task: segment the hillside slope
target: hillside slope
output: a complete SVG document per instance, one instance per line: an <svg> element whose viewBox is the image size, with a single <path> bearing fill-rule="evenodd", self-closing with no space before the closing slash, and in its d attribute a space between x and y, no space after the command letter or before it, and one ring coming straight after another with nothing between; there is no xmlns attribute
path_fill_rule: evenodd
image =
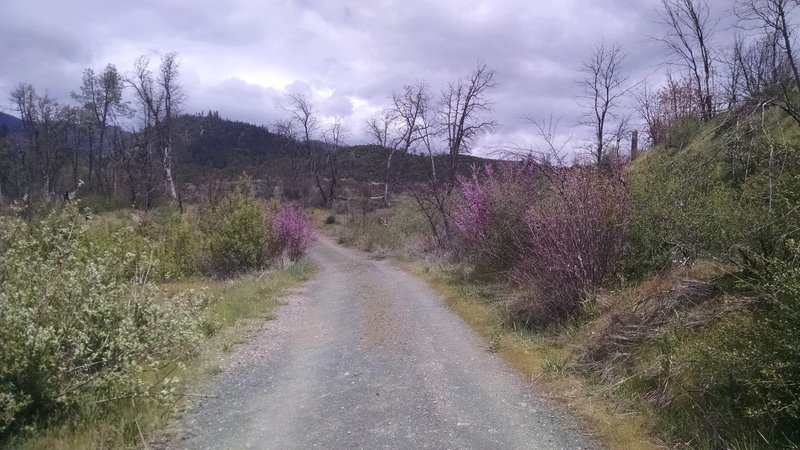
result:
<svg viewBox="0 0 800 450"><path fill-rule="evenodd" d="M13 132L20 131L23 126L22 120L14 116L1 112L0 113L0 130L4 129L8 131ZM0 133L1 136L4 133L0 132Z"/></svg>
<svg viewBox="0 0 800 450"><path fill-rule="evenodd" d="M224 119L213 113L203 115L182 115L177 126L183 130L177 156L179 179L195 185L202 184L212 179L234 180L244 171L272 186L283 186L290 195L298 196L309 195L314 190L307 186L284 186L287 182L309 177L307 152L301 144L274 133L265 127ZM337 176L352 189L363 189L370 183L381 183L386 179L387 161L390 150L376 145L341 146L336 152ZM428 155L396 152L392 159L393 183L401 189L403 183L422 182L428 180L431 172L431 159ZM325 142L313 141L312 150L322 178L328 179L330 172L329 148ZM484 166L492 160L462 154L458 169L461 175L469 174L473 166ZM437 175L447 177L449 165L447 155L433 155Z"/></svg>

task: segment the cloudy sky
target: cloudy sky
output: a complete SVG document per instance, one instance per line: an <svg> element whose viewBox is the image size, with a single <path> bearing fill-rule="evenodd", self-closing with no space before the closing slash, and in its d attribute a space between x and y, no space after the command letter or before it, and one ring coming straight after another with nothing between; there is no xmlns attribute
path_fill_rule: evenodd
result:
<svg viewBox="0 0 800 450"><path fill-rule="evenodd" d="M662 50L647 38L657 32L655 8L659 0L511 0L477 1L431 0L152 0L0 0L0 110L12 111L6 96L19 82L27 82L57 98L68 101L70 92L78 90L83 69L90 67L99 70L111 62L123 72L129 71L138 55L151 55L155 64L163 53L176 50L180 55L181 80L188 96L186 112L215 109L228 118L269 125L282 116L278 105L290 91L309 94L323 117L342 116L354 142L365 142L364 119L387 104L391 91L422 80L436 91L471 70L479 59L495 70L498 86L493 90L494 114L500 126L481 141L479 150L508 145L533 145L537 142L525 117L560 116L563 136L572 135L576 141L588 135L588 131L575 126L582 111L576 102L581 63L600 42L621 44L628 55L624 63L634 79L657 77L658 65L665 58Z"/></svg>

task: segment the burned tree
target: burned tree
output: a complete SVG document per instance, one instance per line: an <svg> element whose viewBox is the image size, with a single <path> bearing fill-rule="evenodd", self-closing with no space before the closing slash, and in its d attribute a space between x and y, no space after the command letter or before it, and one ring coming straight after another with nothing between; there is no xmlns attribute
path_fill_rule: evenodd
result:
<svg viewBox="0 0 800 450"><path fill-rule="evenodd" d="M711 41L715 32L715 22L710 19L710 10L707 0L661 0L661 8L658 12L660 20L667 30L665 35L657 40L667 48L682 66L688 70L694 82L696 100L703 119L708 120L714 115L714 103L712 87L713 59Z"/></svg>
<svg viewBox="0 0 800 450"><path fill-rule="evenodd" d="M392 93L390 106L369 119L366 124L366 130L380 147L388 149L384 182L384 202L389 205L392 192L392 185L396 183L398 175L397 165L395 157L399 154L403 158L409 153L417 142L425 139L428 129L425 117L430 107L430 100L426 86L422 81L412 85L405 85L402 91Z"/></svg>
<svg viewBox="0 0 800 450"><path fill-rule="evenodd" d="M338 152L340 148L344 144L348 137L348 132L342 121L341 117L335 117L323 134L326 145L326 163L328 170L329 179L328 188L328 199L332 204L335 197L336 188L338 180Z"/></svg>
<svg viewBox="0 0 800 450"><path fill-rule="evenodd" d="M162 58L157 79L163 98L163 107L164 113L160 140L163 156L163 163L166 183L171 199L175 201L178 197L175 186L173 169L174 165L174 120L179 112L184 100L183 89L177 80L179 75L179 63L177 53L171 52Z"/></svg>
<svg viewBox="0 0 800 450"><path fill-rule="evenodd" d="M492 105L488 95L490 90L496 86L494 79L495 72L483 63L479 63L469 75L449 84L442 94L439 113L441 126L446 139L449 155L449 191L455 186L456 181L459 156L468 151L470 146L480 135L493 129L496 124L494 120L487 116L492 109Z"/></svg>
<svg viewBox="0 0 800 450"><path fill-rule="evenodd" d="M591 150L597 165L601 164L606 153L607 147L622 134L626 120L618 111L622 98L626 93L628 77L622 66L625 56L620 46L616 45L607 48L604 44L600 44L583 64L582 71L585 77L581 81L582 93L581 98L583 107L587 110L582 119L581 123L592 127L594 142Z"/></svg>
<svg viewBox="0 0 800 450"><path fill-rule="evenodd" d="M124 80L113 64L108 64L102 72L97 74L90 68L84 71L80 93L72 93L73 98L80 103L89 120L88 164L87 183L91 184L96 175L100 175L102 185L101 189L106 195L110 194L108 176L105 172L108 156L106 155L107 133L110 125L115 123L117 115L126 112L126 106L123 99Z"/></svg>
<svg viewBox="0 0 800 450"><path fill-rule="evenodd" d="M800 107L796 98L798 89L800 89L800 76L793 48L795 25L790 21L794 11L800 4L795 0L738 0L735 11L745 28L763 29L763 36L749 50L751 54L744 53L740 58L744 68L746 81L752 86L753 82L753 70L747 70L746 61L760 68L765 59L773 82L767 84L780 88L778 94L765 100L773 102L793 118L796 122L800 124Z"/></svg>
<svg viewBox="0 0 800 450"><path fill-rule="evenodd" d="M25 138L24 148L20 152L19 168L22 179L20 185L24 187L24 194L35 194L30 188L38 185L43 199L51 200L59 193L62 170L72 153L71 148L79 144L70 139L69 128L78 126L73 109L63 106L47 94L40 96L31 84L21 84L11 93L11 100L22 121Z"/></svg>
<svg viewBox="0 0 800 450"><path fill-rule="evenodd" d="M301 142L306 154L308 170L315 183L319 193L322 205L326 207L329 203L329 198L322 184L322 180L320 174L320 165L314 150L312 141L318 130L319 126L319 122L318 115L310 99L304 94L297 93L289 95L289 104L281 107L288 115L290 123L297 128Z"/></svg>
<svg viewBox="0 0 800 450"><path fill-rule="evenodd" d="M172 200L178 199L174 178L174 120L179 111L184 98L181 86L177 83L178 73L178 63L177 54L173 52L162 57L158 75L155 77L149 66L151 60L144 56L137 59L134 65L134 73L126 80L134 91L140 106L142 125L137 145L141 162L148 167L153 163L157 154L160 153L167 192ZM145 206L150 207L152 183L147 180L145 190Z"/></svg>

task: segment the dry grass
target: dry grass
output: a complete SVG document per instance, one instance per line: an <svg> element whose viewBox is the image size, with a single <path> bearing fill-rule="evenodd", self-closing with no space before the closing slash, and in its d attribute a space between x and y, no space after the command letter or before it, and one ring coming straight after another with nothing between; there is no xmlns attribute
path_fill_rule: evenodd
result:
<svg viewBox="0 0 800 450"><path fill-rule="evenodd" d="M584 369L603 373L602 366L611 366L631 356L631 348L645 341L659 338L665 331L666 326L677 313L696 307L712 299L716 295L712 283L691 279L668 276L655 278L638 286L626 295L619 295L599 301L604 312L600 319L601 325L592 328L597 329L588 340L587 345L578 362ZM697 328L703 327L704 323L697 323Z"/></svg>

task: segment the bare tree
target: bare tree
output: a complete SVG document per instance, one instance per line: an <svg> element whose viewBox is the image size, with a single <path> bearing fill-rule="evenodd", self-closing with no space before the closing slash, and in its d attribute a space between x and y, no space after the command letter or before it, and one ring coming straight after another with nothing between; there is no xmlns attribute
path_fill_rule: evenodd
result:
<svg viewBox="0 0 800 450"><path fill-rule="evenodd" d="M311 101L305 94L297 93L288 95L289 104L280 107L289 115L289 120L298 129L302 145L305 150L308 164L308 170L313 178L319 192L322 205L326 207L330 201L323 186L320 174L319 162L314 151L312 139L317 133L319 126L318 115Z"/></svg>
<svg viewBox="0 0 800 450"><path fill-rule="evenodd" d="M774 32L779 41L790 68L796 85L800 85L800 75L792 48L794 26L789 20L794 10L799 4L797 0L738 0L736 11L739 18L745 21L756 21L768 31Z"/></svg>
<svg viewBox="0 0 800 450"><path fill-rule="evenodd" d="M398 171L394 164L396 155L400 154L404 158L416 143L427 139L429 130L428 126L429 120L426 116L430 110L430 99L426 85L422 82L418 82L412 85L406 85L401 92L394 91L391 95L391 105L369 119L366 124L366 131L378 145L388 150L384 180L384 193L383 198L386 205L390 205L390 198L392 191L392 186L398 177Z"/></svg>
<svg viewBox="0 0 800 450"><path fill-rule="evenodd" d="M154 76L149 66L150 60L145 56L138 58L134 64L134 73L126 80L133 89L141 108L142 130L138 142L144 153L144 162L148 165L152 163L157 148L161 153L166 188L171 200L178 200L173 171L174 162L173 158L174 146L174 120L180 110L184 97L181 86L177 83L178 73L178 55L173 52L167 54L162 57L157 77ZM146 196L146 207L150 205L150 191L153 187L148 184Z"/></svg>
<svg viewBox="0 0 800 450"><path fill-rule="evenodd" d="M721 87L724 102L729 110L733 109L739 105L741 98L742 74L742 67L738 61L739 54L741 55L744 44L742 37L737 35L734 39L731 46L718 54L718 61L723 68L725 73L723 78L724 82Z"/></svg>
<svg viewBox="0 0 800 450"><path fill-rule="evenodd" d="M777 99L776 104L793 117L796 122L800 123L800 107L793 98L800 87L800 76L793 49L793 45L795 25L790 21L794 11L800 4L797 0L738 0L735 9L738 18L746 25L762 29L766 38L764 42L772 45L774 60L772 67L775 80L782 91ZM788 67L789 74L785 75L780 73L780 61L784 61ZM780 57L776 54L780 52ZM766 53L762 51L758 53Z"/></svg>
<svg viewBox="0 0 800 450"><path fill-rule="evenodd" d="M27 190L36 185L40 186L43 199L50 200L57 193L62 170L71 153L69 146L77 143L70 142L68 130L70 126L78 126L72 115L73 110L60 104L48 95L40 96L31 84L21 84L11 93L11 99L22 120L28 148L23 152L21 161L23 174L22 184Z"/></svg>
<svg viewBox="0 0 800 450"><path fill-rule="evenodd" d="M390 144L390 135L395 118L390 108L386 108L375 114L366 121L365 128L367 134L371 136L377 145L384 148L389 148Z"/></svg>
<svg viewBox="0 0 800 450"><path fill-rule="evenodd" d="M405 126L400 128L408 133L398 134L408 150L414 142L421 142L431 159L431 171L428 180L422 183L412 183L408 185L409 191L427 220L432 234L438 245L444 247L450 242L450 230L449 207L453 200L452 191L456 183L460 155L469 151L470 147L481 134L491 131L496 123L488 115L492 108L489 93L496 84L494 80L494 72L483 63L478 63L470 74L450 84L443 91L435 113L430 107L428 99L421 88L412 89L413 97L416 101L412 109L404 109L414 114L406 114ZM437 177L434 157L433 138L438 135L444 136L448 151L448 166L449 172L445 182Z"/></svg>
<svg viewBox="0 0 800 450"><path fill-rule="evenodd" d="M634 107L641 120L645 122L645 130L651 145L656 145L663 142L664 136L662 136L663 126L660 115L658 113L658 98L656 92L649 82L645 80L632 90L632 96L634 100Z"/></svg>
<svg viewBox="0 0 800 450"><path fill-rule="evenodd" d="M444 130L449 153L449 186L448 191L452 189L456 181L459 156L469 150L471 144L481 135L492 130L496 124L494 120L486 115L492 110L492 105L488 95L491 89L497 85L494 80L495 72L484 63L478 63L475 69L468 75L448 85L442 94L439 113L441 126Z"/></svg>
<svg viewBox="0 0 800 450"><path fill-rule="evenodd" d="M404 159L414 144L425 135L420 131L424 125L423 114L428 109L429 97L424 83L420 82L413 85L406 85L400 93L393 92L391 98L390 114L394 118L392 122L395 135L390 137L391 141L389 145L390 150L387 160L386 173L384 187L384 200L388 207L390 200L392 179L397 177L396 171L391 170L393 157L397 151Z"/></svg>
<svg viewBox="0 0 800 450"><path fill-rule="evenodd" d="M140 108L141 127L139 132L134 132L135 152L134 159L145 174L143 181L144 207L148 209L151 205L153 187L152 182L151 167L155 151L154 148L157 143L157 129L160 125L163 115L163 106L160 94L157 90L155 81L151 70L149 66L150 62L149 58L141 55L134 63L133 73L126 80L134 91Z"/></svg>
<svg viewBox="0 0 800 450"><path fill-rule="evenodd" d="M179 70L178 53L170 52L162 57L157 80L162 92L164 116L160 144L163 154L163 163L167 187L172 200L179 199L175 186L173 170L174 162L174 121L179 112L185 98L182 87L178 82Z"/></svg>
<svg viewBox="0 0 800 450"><path fill-rule="evenodd" d="M105 157L106 135L109 127L115 120L118 114L125 112L126 106L123 100L124 83L122 77L113 64L108 64L101 73L97 75L90 67L84 71L80 93L72 93L73 98L79 102L89 116L90 127L91 131L88 149L88 168L87 180L90 184L98 166L102 167ZM97 157L99 164L95 164L95 156ZM106 188L106 194L110 193Z"/></svg>
<svg viewBox="0 0 800 450"><path fill-rule="evenodd" d="M434 139L437 135L436 112L428 101L421 105L416 132L418 136L418 140L422 145L427 153L430 160L430 176L433 183L436 184L437 180L436 168L434 156Z"/></svg>
<svg viewBox="0 0 800 450"><path fill-rule="evenodd" d="M746 96L753 99L761 99L768 98L773 94L768 92L774 86L781 85L781 80L786 80L789 75L786 70L788 66L779 49L778 36L775 32L767 31L764 35L748 43L740 38L734 48L733 59L740 73L738 89Z"/></svg>
<svg viewBox="0 0 800 450"><path fill-rule="evenodd" d="M343 123L342 118L336 116L324 133L324 138L327 145L327 149L326 163L328 168L329 180L328 198L332 204L335 197L336 186L338 181L338 151L348 138L349 132Z"/></svg>
<svg viewBox="0 0 800 450"><path fill-rule="evenodd" d="M612 137L614 145L613 151L615 157L620 155L622 148L622 143L627 139L629 139L632 131L630 126L631 114L629 113L623 113L612 130Z"/></svg>
<svg viewBox="0 0 800 450"><path fill-rule="evenodd" d="M61 116L68 133L67 139L71 142L72 157L71 155L72 173L72 183L77 189L77 185L83 183L79 176L79 169L81 165L81 152L87 140L92 141L86 138L91 135L93 131L91 127L85 127L87 115L85 109L80 107L64 106Z"/></svg>
<svg viewBox="0 0 800 450"><path fill-rule="evenodd" d="M603 43L595 48L590 58L585 61L582 68L584 77L581 81L582 92L581 101L582 105L587 111L584 115L581 123L593 127L594 139L592 151L596 164L601 165L607 146L614 141L616 129L611 124L612 120L617 127L622 123L622 117L617 110L627 90L626 84L629 77L622 67L625 55L619 45L612 45L609 49Z"/></svg>
<svg viewBox="0 0 800 450"><path fill-rule="evenodd" d="M549 165L553 163L560 165L565 164L566 156L567 146L571 140L570 136L564 137L560 136L558 129L562 118L554 118L552 111L547 118L542 119L531 116L526 117L527 121L534 127L536 135L544 142L544 146L537 146L533 148L520 149L524 152L516 152L513 156L517 158L532 159Z"/></svg>
<svg viewBox="0 0 800 450"><path fill-rule="evenodd" d="M694 80L698 105L704 120L710 119L714 113L712 88L713 58L710 42L716 31L716 23L710 19L710 9L707 0L661 0L661 8L658 12L661 23L666 27L667 31L664 36L658 39L689 72Z"/></svg>

